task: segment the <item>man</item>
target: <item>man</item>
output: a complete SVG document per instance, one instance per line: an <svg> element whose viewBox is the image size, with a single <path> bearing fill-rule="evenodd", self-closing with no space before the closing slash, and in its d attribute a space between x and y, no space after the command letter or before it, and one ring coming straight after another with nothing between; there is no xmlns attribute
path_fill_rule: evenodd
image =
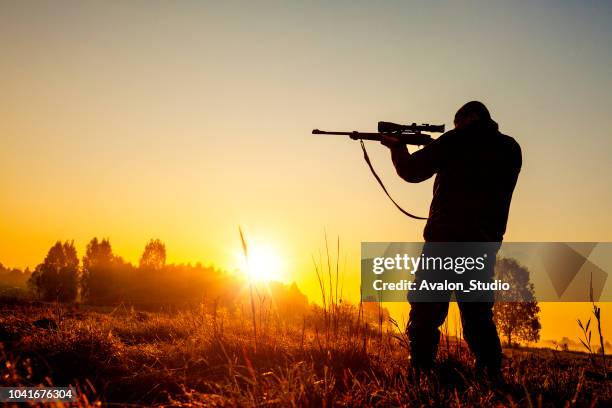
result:
<svg viewBox="0 0 612 408"><path fill-rule="evenodd" d="M485 105L477 101L467 103L458 110L454 119L455 128L428 145L412 154L393 137L385 137L382 143L390 148L393 162L399 176L408 182L417 183L436 175L428 220L424 230L425 253L429 242L501 242L505 233L511 198L522 163L520 147L514 139L499 132L497 123L493 121ZM502 352L499 337L493 321L493 298L478 302L466 301L458 291L456 295L461 315L464 337L475 356L478 369L487 371L494 378L500 374ZM441 301L425 303L409 296L411 307L407 330L410 341L412 362L416 369L430 369L436 354L439 340L439 327L443 324L448 312L449 292ZM486 267L492 279L496 249ZM417 274L416 280L423 279L424 271Z"/></svg>

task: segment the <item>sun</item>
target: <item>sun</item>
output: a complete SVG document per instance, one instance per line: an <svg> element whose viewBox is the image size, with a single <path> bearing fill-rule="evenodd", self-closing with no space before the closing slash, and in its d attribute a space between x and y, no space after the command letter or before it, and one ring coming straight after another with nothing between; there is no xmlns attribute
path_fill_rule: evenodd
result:
<svg viewBox="0 0 612 408"><path fill-rule="evenodd" d="M284 267L284 261L280 254L275 247L268 245L255 245L250 247L248 253L248 260L245 261L244 269L250 278L254 281L264 282L275 281L281 281Z"/></svg>

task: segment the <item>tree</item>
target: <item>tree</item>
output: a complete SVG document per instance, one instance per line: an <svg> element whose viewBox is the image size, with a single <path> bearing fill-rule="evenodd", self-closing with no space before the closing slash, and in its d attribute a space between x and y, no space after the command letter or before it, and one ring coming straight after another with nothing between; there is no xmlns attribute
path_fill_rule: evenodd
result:
<svg viewBox="0 0 612 408"><path fill-rule="evenodd" d="M535 342L539 340L541 327L538 314L540 309L534 295L534 287L529 278L529 271L515 260L507 258L501 258L497 260L495 268L496 278L510 284L510 290L501 292L493 308L494 318L498 329L506 339L509 346L520 341Z"/></svg>
<svg viewBox="0 0 612 408"><path fill-rule="evenodd" d="M79 273L79 262L76 250L73 242L66 241L63 245L59 240L50 249L43 263L38 265L29 280L29 285L40 299L47 301L58 301L67 302L74 301L78 295Z"/></svg>
<svg viewBox="0 0 612 408"><path fill-rule="evenodd" d="M145 269L160 270L165 266L166 258L166 249L164 244L159 239L151 240L147 244L141 257L139 265L141 269Z"/></svg>
<svg viewBox="0 0 612 408"><path fill-rule="evenodd" d="M81 282L82 286L82 297L88 301L94 303L102 303L115 296L114 279L114 270L115 258L112 252L111 244L107 238L100 241L95 237L87 245L86 253L82 261L82 269L83 273Z"/></svg>
<svg viewBox="0 0 612 408"><path fill-rule="evenodd" d="M24 271L17 268L10 268L6 267L0 263L0 289L4 288L8 288L25 287L28 279L30 277L31 273L27 267Z"/></svg>

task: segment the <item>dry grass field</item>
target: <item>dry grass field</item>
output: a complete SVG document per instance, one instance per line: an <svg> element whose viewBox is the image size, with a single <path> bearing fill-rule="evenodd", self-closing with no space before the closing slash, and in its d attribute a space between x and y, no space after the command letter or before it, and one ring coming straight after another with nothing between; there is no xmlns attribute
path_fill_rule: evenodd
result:
<svg viewBox="0 0 612 408"><path fill-rule="evenodd" d="M475 374L469 353L462 342L448 336L443 339L438 366L432 374L416 376L410 367L405 338L389 324L367 321L357 307L336 306L334 310L313 309L303 318L288 322L269 314L258 313L258 337L254 337L251 315L238 310L212 309L207 307L175 313L143 312L122 307L101 309L24 302L3 305L0 317L0 370L2 386L45 384L77 386L81 392L79 406L105 405L128 406L306 406L318 407L347 406L526 406L530 407L607 406L612 405L612 389L587 354L554 350L506 349L503 369L505 384L492 385Z"/></svg>

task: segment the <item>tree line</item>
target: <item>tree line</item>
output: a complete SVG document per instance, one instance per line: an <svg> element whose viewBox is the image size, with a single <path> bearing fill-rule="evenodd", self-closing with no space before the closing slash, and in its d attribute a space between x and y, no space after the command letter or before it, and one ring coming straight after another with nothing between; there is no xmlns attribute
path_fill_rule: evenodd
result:
<svg viewBox="0 0 612 408"><path fill-rule="evenodd" d="M137 266L114 254L109 239L99 239L95 237L88 243L82 259L79 258L73 241L57 242L50 248L45 258L32 272L26 284L35 299L43 301L73 302L78 301L95 305L115 305L123 303L146 308L157 308L161 307L178 308L191 305L197 305L205 301L221 306L236 305L244 296L245 281L240 276L209 266L185 264L166 264L166 245L158 239L152 239L146 244ZM295 284L270 283L267 288L268 292L261 296L274 297L275 303L283 305L287 310L304 309L308 304L306 296L301 293Z"/></svg>

